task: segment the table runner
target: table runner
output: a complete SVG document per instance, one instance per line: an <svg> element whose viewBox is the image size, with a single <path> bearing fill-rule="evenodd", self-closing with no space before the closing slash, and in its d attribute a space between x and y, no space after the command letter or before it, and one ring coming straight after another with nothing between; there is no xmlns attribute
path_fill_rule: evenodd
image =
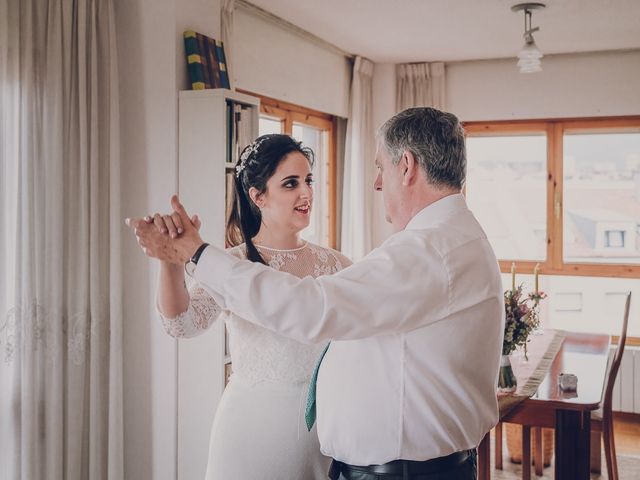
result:
<svg viewBox="0 0 640 480"><path fill-rule="evenodd" d="M516 376L518 388L513 394L498 394L499 413L501 419L509 413L516 405L535 394L539 386L547 374L566 336L566 332L561 330L546 329L539 334L532 334L527 345L528 353L528 361L524 361L524 354L512 356L512 367Z"/></svg>

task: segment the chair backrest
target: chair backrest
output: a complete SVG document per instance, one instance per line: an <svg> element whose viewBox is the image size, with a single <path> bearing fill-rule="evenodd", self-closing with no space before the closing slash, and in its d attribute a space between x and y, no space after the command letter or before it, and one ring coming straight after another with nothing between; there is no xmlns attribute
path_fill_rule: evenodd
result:
<svg viewBox="0 0 640 480"><path fill-rule="evenodd" d="M622 329L619 339L617 349L610 363L609 362L606 378L603 406L603 413L611 412L611 407L614 387L617 375L622 359L626 342L628 321L630 308L631 292L627 292L626 298Z"/></svg>

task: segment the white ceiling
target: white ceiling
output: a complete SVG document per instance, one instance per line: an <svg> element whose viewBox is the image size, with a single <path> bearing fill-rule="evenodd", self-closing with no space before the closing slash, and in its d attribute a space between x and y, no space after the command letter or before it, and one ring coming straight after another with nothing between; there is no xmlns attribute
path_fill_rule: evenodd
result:
<svg viewBox="0 0 640 480"><path fill-rule="evenodd" d="M491 0L248 0L252 3L302 28L350 53L361 55L376 62L389 63L432 61L452 61L509 57L516 55L523 43L524 20L522 12L514 13L509 8L521 0ZM552 54L640 48L640 0L545 0L546 9L534 11L532 24L541 28L534 36L537 44L544 54Z"/></svg>

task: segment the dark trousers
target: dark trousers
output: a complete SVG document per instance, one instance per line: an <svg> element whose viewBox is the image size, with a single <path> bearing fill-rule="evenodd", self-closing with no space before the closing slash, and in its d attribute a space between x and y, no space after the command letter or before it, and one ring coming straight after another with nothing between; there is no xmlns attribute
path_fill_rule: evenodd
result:
<svg viewBox="0 0 640 480"><path fill-rule="evenodd" d="M374 473L365 471L366 467L358 467L342 464L334 460L329 473L329 478L335 480L477 480L477 454L475 448L467 458L461 463L455 466L441 470L428 473L417 473L413 474L406 471L403 473Z"/></svg>

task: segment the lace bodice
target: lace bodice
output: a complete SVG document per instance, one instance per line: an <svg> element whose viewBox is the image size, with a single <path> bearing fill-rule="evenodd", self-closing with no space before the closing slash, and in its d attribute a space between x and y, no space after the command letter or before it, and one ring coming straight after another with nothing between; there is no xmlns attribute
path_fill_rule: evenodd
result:
<svg viewBox="0 0 640 480"><path fill-rule="evenodd" d="M253 324L220 307L206 290L196 283L189 289L190 301L188 310L174 318L162 317L164 327L169 334L178 338L186 338L196 336L207 330L219 316L226 322L229 338L229 349L233 364L234 375L241 377L245 382L256 383L263 381L271 381L291 383L307 382L324 345L308 345L283 337L264 328ZM290 273L300 278L307 276L316 277L335 273L351 264L351 261L337 251L309 243L302 247L292 250L277 250L265 247L256 246L268 265L275 269ZM229 253L239 258L246 258L244 244L228 250Z"/></svg>

